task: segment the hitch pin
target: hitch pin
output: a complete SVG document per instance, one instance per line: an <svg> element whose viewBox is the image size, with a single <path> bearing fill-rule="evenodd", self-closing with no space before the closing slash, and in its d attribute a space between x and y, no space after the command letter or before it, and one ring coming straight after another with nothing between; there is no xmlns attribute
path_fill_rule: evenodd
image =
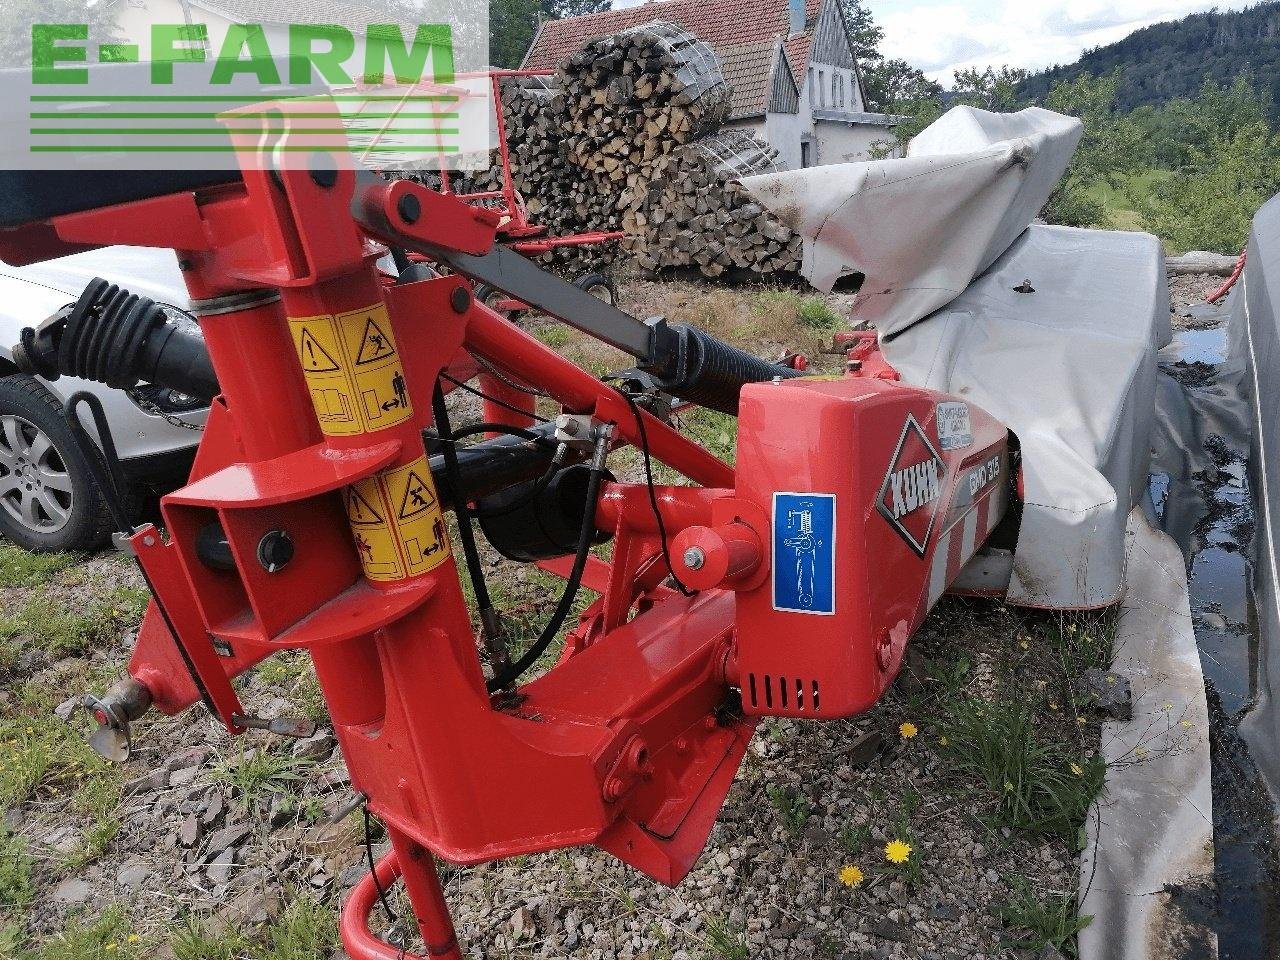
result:
<svg viewBox="0 0 1280 960"><path fill-rule="evenodd" d="M296 739L306 739L314 736L317 728L315 722L307 719L283 717L268 720L260 717L233 714L231 719L234 724L249 729L260 730L279 735Z"/></svg>

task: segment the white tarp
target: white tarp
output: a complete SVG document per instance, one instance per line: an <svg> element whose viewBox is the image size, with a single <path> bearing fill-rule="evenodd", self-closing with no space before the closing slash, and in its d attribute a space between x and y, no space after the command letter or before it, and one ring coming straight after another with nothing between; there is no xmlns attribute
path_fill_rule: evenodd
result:
<svg viewBox="0 0 1280 960"><path fill-rule="evenodd" d="M883 335L891 335L948 303L993 262L1036 217L1071 160L1082 133L1081 121L1035 107L1006 115L957 106L915 138L906 157L818 167L746 178L742 182L755 199L805 240L804 275L817 289L829 292L841 278L855 274L865 275L854 317L873 323Z"/></svg>

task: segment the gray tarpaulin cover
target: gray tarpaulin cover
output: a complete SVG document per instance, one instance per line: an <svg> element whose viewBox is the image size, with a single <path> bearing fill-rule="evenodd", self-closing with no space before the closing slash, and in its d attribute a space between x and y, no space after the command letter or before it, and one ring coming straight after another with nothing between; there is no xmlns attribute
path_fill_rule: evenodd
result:
<svg viewBox="0 0 1280 960"><path fill-rule="evenodd" d="M811 242L805 275L822 290L850 271L867 276L853 315L877 326L886 356L906 381L969 399L1011 427L1022 445L1026 501L1008 597L1013 603L1052 608L1094 607L1116 602L1124 593L1125 519L1146 489L1156 377L1155 352L1170 339L1168 292L1160 243L1149 235L1029 225L1064 172L1080 136L1080 122L1038 108L1004 116L958 107L916 138L907 157L748 178L743 185Z"/></svg>
<svg viewBox="0 0 1280 960"><path fill-rule="evenodd" d="M996 260L1039 212L1068 165L1082 134L1081 121L1038 108L1005 115L957 106L912 140L907 157L819 167L743 179L743 184L761 204L805 239L804 275L818 290L829 291L842 276L865 275L856 315L889 336L947 303Z"/></svg>

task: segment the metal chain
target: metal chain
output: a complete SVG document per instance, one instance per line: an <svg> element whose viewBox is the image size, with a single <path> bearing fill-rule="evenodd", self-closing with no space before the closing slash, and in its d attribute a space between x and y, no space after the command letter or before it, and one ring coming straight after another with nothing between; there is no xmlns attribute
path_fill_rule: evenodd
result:
<svg viewBox="0 0 1280 960"><path fill-rule="evenodd" d="M132 391L128 391L129 398L145 413L159 417L175 427L203 433L204 423L191 423L165 411L138 393Z"/></svg>

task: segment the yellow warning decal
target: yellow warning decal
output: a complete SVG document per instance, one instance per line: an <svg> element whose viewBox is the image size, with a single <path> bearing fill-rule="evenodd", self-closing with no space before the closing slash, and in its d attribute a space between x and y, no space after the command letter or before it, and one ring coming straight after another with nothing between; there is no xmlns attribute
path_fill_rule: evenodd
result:
<svg viewBox="0 0 1280 960"><path fill-rule="evenodd" d="M307 383L322 431L329 436L346 436L379 430L402 423L412 415L412 407L385 304L377 304L368 308L338 315L289 318L291 334Z"/></svg>
<svg viewBox="0 0 1280 960"><path fill-rule="evenodd" d="M346 512L365 574L370 580L393 581L426 573L440 565L450 554L441 507L427 459L421 458L408 465L384 472L348 487L344 493Z"/></svg>
<svg viewBox="0 0 1280 960"><path fill-rule="evenodd" d="M388 472L383 476L389 503L394 509L393 523L408 573L413 576L425 573L440 565L450 554L443 517L432 475L427 460L421 458L415 462Z"/></svg>
<svg viewBox="0 0 1280 960"><path fill-rule="evenodd" d="M345 490L346 510L365 575L371 580L390 581L404 579L406 575L404 564L391 525L386 519L387 513L378 478L372 477L358 482Z"/></svg>

